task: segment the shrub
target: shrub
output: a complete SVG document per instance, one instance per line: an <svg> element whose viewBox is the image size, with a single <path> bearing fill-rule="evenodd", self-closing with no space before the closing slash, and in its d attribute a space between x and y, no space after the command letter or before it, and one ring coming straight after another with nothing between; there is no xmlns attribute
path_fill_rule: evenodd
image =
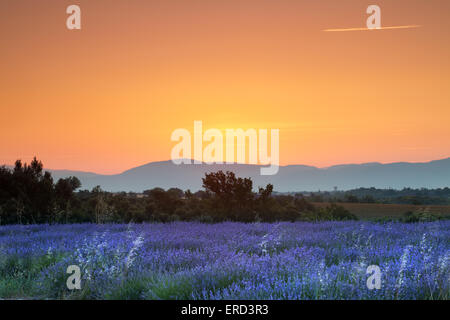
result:
<svg viewBox="0 0 450 320"><path fill-rule="evenodd" d="M335 204L331 204L324 209L328 211L332 218L332 220L358 220L358 218L353 214L343 207Z"/></svg>
<svg viewBox="0 0 450 320"><path fill-rule="evenodd" d="M421 208L413 212L411 211L406 212L403 217L402 221L405 222L409 223L418 222L430 222L435 221L440 219L437 215L433 214L428 208Z"/></svg>
<svg viewBox="0 0 450 320"><path fill-rule="evenodd" d="M357 216L356 216L343 207L335 204L331 204L324 208L320 208L313 210L308 210L301 212L299 217L296 221L320 221L337 220L341 221L350 220L358 220Z"/></svg>

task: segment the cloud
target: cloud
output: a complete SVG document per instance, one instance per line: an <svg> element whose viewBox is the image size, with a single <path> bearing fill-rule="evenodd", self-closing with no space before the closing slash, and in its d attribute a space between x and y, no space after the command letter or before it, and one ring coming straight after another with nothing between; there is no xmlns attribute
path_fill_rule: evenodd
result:
<svg viewBox="0 0 450 320"><path fill-rule="evenodd" d="M399 29L403 29L418 28L422 26L420 25L405 25L401 26L391 26L378 28L374 29L364 28L344 28L330 29L326 29L322 31L329 32L335 32L354 31L367 31L380 30Z"/></svg>

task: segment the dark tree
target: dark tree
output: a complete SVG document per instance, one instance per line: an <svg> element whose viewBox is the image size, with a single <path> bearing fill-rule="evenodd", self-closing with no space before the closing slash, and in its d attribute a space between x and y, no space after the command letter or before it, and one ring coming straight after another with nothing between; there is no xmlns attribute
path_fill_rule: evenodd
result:
<svg viewBox="0 0 450 320"><path fill-rule="evenodd" d="M73 202L75 197L74 192L77 189L81 187L81 183L78 178L74 177L69 177L64 179L59 179L55 186L55 191L56 201L59 209L58 213L59 213L56 220L60 220L60 215L64 216L64 220L67 224L68 219L71 214L71 205Z"/></svg>
<svg viewBox="0 0 450 320"><path fill-rule="evenodd" d="M233 172L227 171L225 174L222 170L214 173L206 173L204 178L202 180L206 192L212 195L211 201L212 207L216 214L223 218L239 217L244 219L248 218L249 219L253 218L255 214L253 211L254 207L254 194L252 191L253 184L251 178L237 178Z"/></svg>

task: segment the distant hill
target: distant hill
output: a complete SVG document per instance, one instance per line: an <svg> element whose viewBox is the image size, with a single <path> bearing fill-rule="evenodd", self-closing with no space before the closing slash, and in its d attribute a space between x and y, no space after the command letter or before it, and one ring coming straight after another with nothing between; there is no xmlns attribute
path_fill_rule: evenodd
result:
<svg viewBox="0 0 450 320"><path fill-rule="evenodd" d="M331 190L336 186L339 190L345 190L362 187L390 188L401 189L405 187L416 188L441 188L450 186L450 158L423 163L410 163L404 162L384 164L376 163L338 165L326 168L319 168L311 166L299 165L281 166L277 175L269 176L260 176L260 165L235 164L231 165L174 165L171 161L153 162L126 171L120 174L112 175L100 175L95 173L61 170L50 170L55 178L71 176L76 176L82 181L82 189L90 189L99 184L104 190L115 192L122 191L141 192L146 189L157 187L166 188L176 187L186 190L196 191L201 189L201 179L205 173L219 170L232 171L241 177L251 177L256 188L272 182L274 189L279 192Z"/></svg>

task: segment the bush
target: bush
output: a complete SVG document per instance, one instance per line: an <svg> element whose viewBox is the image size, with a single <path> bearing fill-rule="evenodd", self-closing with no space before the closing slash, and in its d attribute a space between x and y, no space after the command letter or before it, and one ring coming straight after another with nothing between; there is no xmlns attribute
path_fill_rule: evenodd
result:
<svg viewBox="0 0 450 320"><path fill-rule="evenodd" d="M356 216L343 207L335 204L331 204L326 207L313 210L309 210L302 212L297 220L300 221L318 221L337 220L341 221L348 220L358 220L357 216Z"/></svg>
<svg viewBox="0 0 450 320"><path fill-rule="evenodd" d="M332 218L332 220L358 220L358 218L353 214L343 207L335 204L331 204L324 209L328 211Z"/></svg>
<svg viewBox="0 0 450 320"><path fill-rule="evenodd" d="M402 221L405 222L409 223L418 222L430 222L435 221L440 219L437 215L433 214L428 208L421 208L413 212L411 211L406 212L403 217Z"/></svg>

